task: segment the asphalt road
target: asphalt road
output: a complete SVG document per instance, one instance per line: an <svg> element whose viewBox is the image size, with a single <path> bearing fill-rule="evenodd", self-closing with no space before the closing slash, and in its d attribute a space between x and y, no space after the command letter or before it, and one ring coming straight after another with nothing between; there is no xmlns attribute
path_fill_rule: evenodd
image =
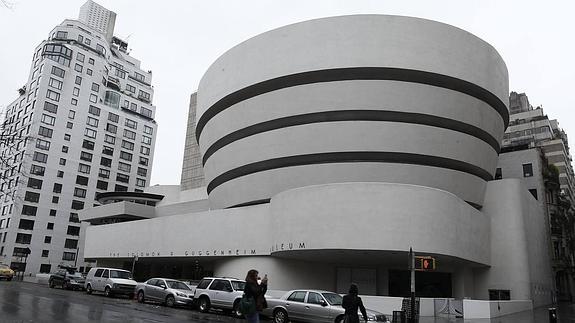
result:
<svg viewBox="0 0 575 323"><path fill-rule="evenodd" d="M134 300L127 299L126 297L108 298L98 294L88 295L84 292L64 290L58 288L52 289L45 285L21 282L14 282L0 281L0 323L25 322L40 322L44 323L59 322L71 322L75 323L86 322L139 322L153 323L165 322L245 322L245 320L236 319L222 313L209 313L205 314L188 308L171 308L151 303L141 304Z"/></svg>

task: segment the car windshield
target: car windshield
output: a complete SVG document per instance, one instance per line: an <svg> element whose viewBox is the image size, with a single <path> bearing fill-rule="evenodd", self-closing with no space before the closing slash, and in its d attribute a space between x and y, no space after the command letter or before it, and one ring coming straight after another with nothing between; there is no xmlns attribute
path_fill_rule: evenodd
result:
<svg viewBox="0 0 575 323"><path fill-rule="evenodd" d="M231 281L232 286L234 290L236 290L243 291L245 287L245 282L243 281Z"/></svg>
<svg viewBox="0 0 575 323"><path fill-rule="evenodd" d="M186 290L190 290L190 288L185 284L181 282L177 281L175 281L167 280L168 287L172 289Z"/></svg>
<svg viewBox="0 0 575 323"><path fill-rule="evenodd" d="M341 305L342 303L342 296L338 294L332 293L321 293L330 305Z"/></svg>
<svg viewBox="0 0 575 323"><path fill-rule="evenodd" d="M114 270L110 270L110 278L116 278L127 279L131 279L131 275L130 272L126 271Z"/></svg>

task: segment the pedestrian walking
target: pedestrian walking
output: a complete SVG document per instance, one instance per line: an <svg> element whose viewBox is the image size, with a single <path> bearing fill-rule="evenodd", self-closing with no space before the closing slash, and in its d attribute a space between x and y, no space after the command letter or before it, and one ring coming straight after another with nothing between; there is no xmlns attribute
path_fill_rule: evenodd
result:
<svg viewBox="0 0 575 323"><path fill-rule="evenodd" d="M243 313L246 319L250 323L260 323L259 314L264 308L267 308L267 303L265 298L265 294L267 290L267 285L268 281L267 274L260 280L258 271L254 269L248 271L245 279L246 283L244 290L244 295L241 302L242 302L241 307L244 307Z"/></svg>
<svg viewBox="0 0 575 323"><path fill-rule="evenodd" d="M364 320L367 322L367 315L366 310L363 304L361 299L358 295L359 292L356 284L351 284L349 291L343 298L342 303L342 307L345 309L344 320L345 323L359 323L358 309L360 310Z"/></svg>

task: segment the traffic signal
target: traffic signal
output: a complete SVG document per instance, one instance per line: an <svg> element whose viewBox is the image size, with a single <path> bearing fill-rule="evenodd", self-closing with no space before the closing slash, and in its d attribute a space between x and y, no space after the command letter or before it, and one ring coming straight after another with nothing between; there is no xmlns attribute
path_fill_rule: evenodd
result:
<svg viewBox="0 0 575 323"><path fill-rule="evenodd" d="M430 271L435 270L435 259L431 257L427 256L415 256L415 270L422 271Z"/></svg>

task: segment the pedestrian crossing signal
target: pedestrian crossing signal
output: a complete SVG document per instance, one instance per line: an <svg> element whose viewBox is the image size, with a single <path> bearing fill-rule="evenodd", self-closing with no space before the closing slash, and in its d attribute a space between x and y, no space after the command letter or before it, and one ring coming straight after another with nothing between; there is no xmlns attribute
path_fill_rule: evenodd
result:
<svg viewBox="0 0 575 323"><path fill-rule="evenodd" d="M415 256L415 270L422 271L430 271L435 270L435 259L431 257L427 256Z"/></svg>

